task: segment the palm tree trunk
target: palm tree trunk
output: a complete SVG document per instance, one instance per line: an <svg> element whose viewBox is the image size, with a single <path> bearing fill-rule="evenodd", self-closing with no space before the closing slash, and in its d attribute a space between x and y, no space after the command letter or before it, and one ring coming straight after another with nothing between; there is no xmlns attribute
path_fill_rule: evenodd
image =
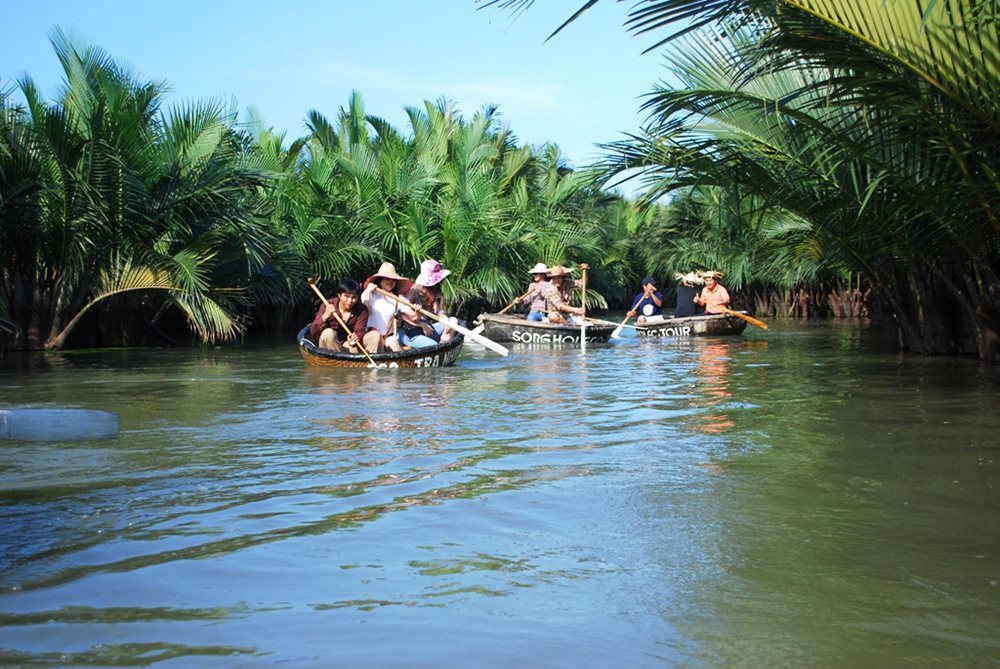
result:
<svg viewBox="0 0 1000 669"><path fill-rule="evenodd" d="M86 305L76 313L65 327L56 335L51 337L46 341L45 348L48 350L56 350L60 349L64 346L69 335L86 312L93 306L94 301Z"/></svg>
<svg viewBox="0 0 1000 669"><path fill-rule="evenodd" d="M898 333L897 346L903 350L908 350L926 355L930 354L915 324L918 319L914 318L914 309L905 307L902 295L893 288L882 286L875 290L880 297L889 303L891 315L897 327Z"/></svg>

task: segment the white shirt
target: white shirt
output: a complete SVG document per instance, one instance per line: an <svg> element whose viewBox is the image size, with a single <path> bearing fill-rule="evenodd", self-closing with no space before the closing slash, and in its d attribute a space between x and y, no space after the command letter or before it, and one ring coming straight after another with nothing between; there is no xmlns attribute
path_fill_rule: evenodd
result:
<svg viewBox="0 0 1000 669"><path fill-rule="evenodd" d="M368 327L376 329L383 336L389 334L392 328L392 321L397 309L397 302L378 293L372 293L368 305L369 310Z"/></svg>

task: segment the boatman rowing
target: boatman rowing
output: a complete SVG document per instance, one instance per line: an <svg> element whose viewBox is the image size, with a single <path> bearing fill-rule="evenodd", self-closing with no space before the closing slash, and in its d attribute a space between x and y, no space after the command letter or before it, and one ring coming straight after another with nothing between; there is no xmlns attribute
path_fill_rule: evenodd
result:
<svg viewBox="0 0 1000 669"><path fill-rule="evenodd" d="M694 298L694 302L698 305L704 307L707 314L721 314L726 312L731 300L730 296L726 288L717 281L725 275L721 272L712 270L700 272L700 274L706 283L700 294Z"/></svg>

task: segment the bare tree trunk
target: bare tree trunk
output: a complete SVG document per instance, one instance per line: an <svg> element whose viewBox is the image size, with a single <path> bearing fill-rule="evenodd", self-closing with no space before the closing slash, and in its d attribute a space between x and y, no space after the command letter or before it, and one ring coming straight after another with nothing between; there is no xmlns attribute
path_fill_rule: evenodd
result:
<svg viewBox="0 0 1000 669"><path fill-rule="evenodd" d="M930 353L913 319L914 309L905 307L902 297L897 291L886 286L882 286L879 290L879 295L889 303L892 317L896 324L898 331L898 345L901 350L908 350L926 355Z"/></svg>
<svg viewBox="0 0 1000 669"><path fill-rule="evenodd" d="M850 312L850 317L857 320L862 318L862 315L864 307L864 300L860 288L854 288L850 294L850 301L851 305Z"/></svg>
<svg viewBox="0 0 1000 669"><path fill-rule="evenodd" d="M42 349L46 334L45 316L49 311L44 303L46 292L41 285L35 284L25 291L25 296L30 295L27 305L27 311L26 344L29 350L38 350Z"/></svg>

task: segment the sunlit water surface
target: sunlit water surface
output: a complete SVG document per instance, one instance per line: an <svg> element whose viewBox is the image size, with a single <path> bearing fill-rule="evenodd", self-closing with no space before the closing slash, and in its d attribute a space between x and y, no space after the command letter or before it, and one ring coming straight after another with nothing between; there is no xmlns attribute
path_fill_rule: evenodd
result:
<svg viewBox="0 0 1000 669"><path fill-rule="evenodd" d="M200 666L766 667L1000 666L1000 371L969 360L890 355L864 330L833 324L778 324L768 332L751 329L742 337L669 342L628 340L578 349L514 346L508 359L469 345L453 368L381 371L308 369L291 342L223 349L84 352L42 359L8 356L0 370L0 407L98 408L120 413L122 432L117 440L70 443L1 442L0 664Z"/></svg>

